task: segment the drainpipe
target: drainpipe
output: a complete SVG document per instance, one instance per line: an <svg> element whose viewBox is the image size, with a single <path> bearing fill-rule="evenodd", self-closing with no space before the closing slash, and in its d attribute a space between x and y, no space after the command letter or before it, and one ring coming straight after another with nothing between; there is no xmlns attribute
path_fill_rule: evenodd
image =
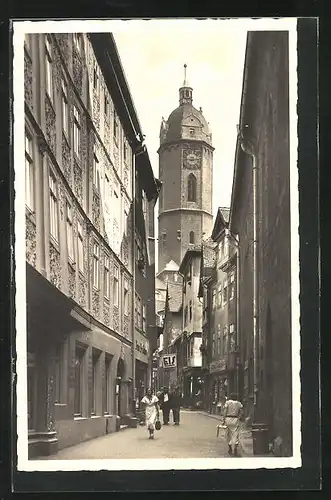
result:
<svg viewBox="0 0 331 500"><path fill-rule="evenodd" d="M259 319L258 312L259 314L258 299L258 278L257 255L257 224L258 208L257 185L257 161L256 152L254 146L251 142L245 140L240 129L239 129L238 138L242 151L252 157L252 173L253 195L253 348L254 370L254 418L256 414L258 389L258 345Z"/></svg>
<svg viewBox="0 0 331 500"><path fill-rule="evenodd" d="M133 156L132 180L131 184L132 192L132 238L131 244L132 268L132 311L131 315L132 327L132 412L135 417L136 415L136 386L135 345L135 284L136 280L135 273L135 199L136 195L135 191L136 181L136 153Z"/></svg>

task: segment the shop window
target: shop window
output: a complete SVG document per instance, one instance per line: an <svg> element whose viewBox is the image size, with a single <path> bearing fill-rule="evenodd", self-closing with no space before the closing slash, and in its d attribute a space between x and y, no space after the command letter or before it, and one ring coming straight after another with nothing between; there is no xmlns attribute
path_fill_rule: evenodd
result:
<svg viewBox="0 0 331 500"><path fill-rule="evenodd" d="M74 394L74 417L81 417L83 413L83 399L82 397L84 389L87 390L84 386L84 374L85 376L84 364L86 349L85 347L76 344L75 355L75 371Z"/></svg>
<svg viewBox="0 0 331 500"><path fill-rule="evenodd" d="M104 387L103 396L103 404L104 414L109 414L110 412L110 403L111 399L110 390L111 370L110 372L111 366L111 357L110 355L106 353L105 356L105 365L104 380L104 384L103 389Z"/></svg>
<svg viewBox="0 0 331 500"><path fill-rule="evenodd" d="M92 378L91 382L90 401L90 413L92 416L97 414L97 402L99 382L99 365L100 351L96 350L97 349L92 349Z"/></svg>

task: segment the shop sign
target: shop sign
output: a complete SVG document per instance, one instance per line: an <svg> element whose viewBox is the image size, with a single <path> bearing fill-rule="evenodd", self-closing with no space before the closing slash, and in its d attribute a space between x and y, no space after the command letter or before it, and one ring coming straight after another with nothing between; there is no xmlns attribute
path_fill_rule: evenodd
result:
<svg viewBox="0 0 331 500"><path fill-rule="evenodd" d="M212 372L225 371L227 368L225 359L222 359L215 361L210 364L210 372Z"/></svg>
<svg viewBox="0 0 331 500"><path fill-rule="evenodd" d="M163 355L162 358L162 364L163 368L175 368L177 365L177 355L175 354L171 354L169 355Z"/></svg>

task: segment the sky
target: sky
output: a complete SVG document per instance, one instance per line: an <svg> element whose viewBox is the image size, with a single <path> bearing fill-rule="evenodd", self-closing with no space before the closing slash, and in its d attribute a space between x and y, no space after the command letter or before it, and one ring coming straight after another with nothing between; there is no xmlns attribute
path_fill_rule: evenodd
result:
<svg viewBox="0 0 331 500"><path fill-rule="evenodd" d="M204 117L210 125L213 136L214 155L213 160L213 214L219 206L230 206L235 148L237 132L236 127L239 117L247 28L236 27L236 20L209 20L205 21L191 20L151 20L149 21L124 21L123 26L113 32L123 66L143 131L146 136L146 143L154 172L158 177L158 161L159 133L162 116L166 119L179 104L179 89L184 79L184 64L187 63L187 79L193 90L193 104L195 108L202 107Z"/></svg>

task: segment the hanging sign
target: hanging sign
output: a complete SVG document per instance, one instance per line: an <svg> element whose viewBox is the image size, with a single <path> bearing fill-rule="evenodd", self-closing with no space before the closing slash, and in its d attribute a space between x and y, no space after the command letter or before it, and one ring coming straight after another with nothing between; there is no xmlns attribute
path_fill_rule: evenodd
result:
<svg viewBox="0 0 331 500"><path fill-rule="evenodd" d="M169 355L163 355L162 358L162 364L163 368L173 368L177 366L177 358L176 354L171 354Z"/></svg>

